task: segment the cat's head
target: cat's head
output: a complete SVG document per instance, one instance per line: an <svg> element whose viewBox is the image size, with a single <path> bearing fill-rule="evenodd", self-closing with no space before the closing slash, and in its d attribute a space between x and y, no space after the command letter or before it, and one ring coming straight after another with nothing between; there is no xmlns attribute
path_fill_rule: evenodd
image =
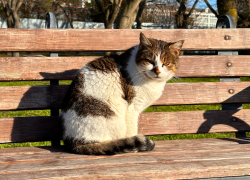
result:
<svg viewBox="0 0 250 180"><path fill-rule="evenodd" d="M167 80L171 78L174 74L178 68L179 58L179 53L181 49L184 42L184 40L181 40L174 43L169 43L164 41L148 38L142 33L140 33L140 40L139 49L136 58L137 69L147 78L149 79L162 80Z"/></svg>

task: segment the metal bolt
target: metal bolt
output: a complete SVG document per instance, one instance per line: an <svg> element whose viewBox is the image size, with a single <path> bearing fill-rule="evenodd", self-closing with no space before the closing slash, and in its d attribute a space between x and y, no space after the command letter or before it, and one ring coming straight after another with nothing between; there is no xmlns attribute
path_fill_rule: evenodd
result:
<svg viewBox="0 0 250 180"><path fill-rule="evenodd" d="M235 93L234 92L234 90L233 89L229 89L228 93L229 92L231 94Z"/></svg>
<svg viewBox="0 0 250 180"><path fill-rule="evenodd" d="M231 61L230 63L229 61L227 64L228 67L231 67L232 65Z"/></svg>
<svg viewBox="0 0 250 180"><path fill-rule="evenodd" d="M236 122L237 120L234 116L232 119L233 122Z"/></svg>
<svg viewBox="0 0 250 180"><path fill-rule="evenodd" d="M225 35L224 38L226 40L231 40L231 36L227 35Z"/></svg>

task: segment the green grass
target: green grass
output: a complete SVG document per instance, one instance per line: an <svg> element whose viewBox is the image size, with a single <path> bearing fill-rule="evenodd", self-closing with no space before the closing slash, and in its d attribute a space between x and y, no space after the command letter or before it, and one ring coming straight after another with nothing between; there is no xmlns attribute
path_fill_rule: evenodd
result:
<svg viewBox="0 0 250 180"><path fill-rule="evenodd" d="M4 144L0 144L0 148L8 148L23 147L27 147L42 146L51 146L51 142L49 141L45 141L47 142L35 142L19 143L14 143Z"/></svg>
<svg viewBox="0 0 250 180"><path fill-rule="evenodd" d="M211 104L209 105L192 105L170 106L152 106L146 109L144 112L166 112L183 111L187 111L210 110L221 110L221 104ZM153 140L167 140L188 139L211 138L224 138L235 137L235 133L216 133L212 134L191 134L169 135L164 135L148 136ZM50 110L30 110L28 111L4 111L0 112L0 117L15 117L36 116L50 116ZM18 81L14 82L0 82L0 86L34 86L49 85L49 81ZM45 142L23 143L18 143L0 144L0 148L19 147L43 146L50 146L51 142L47 141ZM219 82L219 78L182 78L180 79L171 80L167 83L175 83L176 81L181 83L188 82ZM71 83L71 81L60 81L59 84L62 85L67 85ZM250 104L243 104L243 109L250 109ZM243 81L250 81L250 77L244 77L240 79ZM248 132L247 134L249 137L250 135Z"/></svg>

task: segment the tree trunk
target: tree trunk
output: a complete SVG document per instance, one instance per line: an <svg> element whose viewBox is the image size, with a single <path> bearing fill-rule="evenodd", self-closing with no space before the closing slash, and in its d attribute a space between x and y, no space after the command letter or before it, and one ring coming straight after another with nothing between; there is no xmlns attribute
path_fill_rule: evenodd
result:
<svg viewBox="0 0 250 180"><path fill-rule="evenodd" d="M185 13L186 9L186 0L182 0L180 3L180 6L176 14L175 13L176 25L178 29L180 28L183 28L183 14Z"/></svg>
<svg viewBox="0 0 250 180"><path fill-rule="evenodd" d="M13 16L14 28L20 28L20 19L17 11L13 11Z"/></svg>
<svg viewBox="0 0 250 180"><path fill-rule="evenodd" d="M180 6L175 16L176 20L177 29L178 28L184 28L184 29L188 27L189 23L188 21L190 16L193 12L196 6L199 1L200 0L195 0L194 4L193 5L188 14L186 14L186 8L187 0L181 0L183 1L178 1L180 4Z"/></svg>
<svg viewBox="0 0 250 180"><path fill-rule="evenodd" d="M10 28L14 28L13 25L13 20L12 15L9 15L7 18L7 27Z"/></svg>
<svg viewBox="0 0 250 180"><path fill-rule="evenodd" d="M3 8L7 21L7 27L9 28L13 28L13 20L12 22L13 18L12 20L11 8L10 10L11 6L9 5L11 5L9 1L6 5L6 2L3 0L1 0L1 5L2 3Z"/></svg>
<svg viewBox="0 0 250 180"><path fill-rule="evenodd" d="M237 27L238 16L237 13L237 0L217 0L217 6L219 14L220 15L226 15L228 14L232 16Z"/></svg>
<svg viewBox="0 0 250 180"><path fill-rule="evenodd" d="M137 29L142 29L142 15L143 11L147 4L148 0L142 0L140 4L139 3L139 8L136 19L137 25Z"/></svg>
<svg viewBox="0 0 250 180"><path fill-rule="evenodd" d="M117 25L118 29L130 29L132 26L135 20L139 9L139 5L141 1L142 0L127 0L126 6L123 9L120 15L117 20Z"/></svg>

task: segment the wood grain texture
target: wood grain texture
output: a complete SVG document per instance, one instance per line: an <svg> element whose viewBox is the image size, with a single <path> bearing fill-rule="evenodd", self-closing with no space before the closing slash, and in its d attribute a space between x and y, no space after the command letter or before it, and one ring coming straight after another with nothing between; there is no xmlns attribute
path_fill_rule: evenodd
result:
<svg viewBox="0 0 250 180"><path fill-rule="evenodd" d="M0 110L18 110L39 109L46 109L57 108L61 107L62 102L67 90L68 86L7 86L5 87L0 87Z"/></svg>
<svg viewBox="0 0 250 180"><path fill-rule="evenodd" d="M249 76L250 68L250 56L242 55L240 56L180 56L180 67L177 71L176 76L179 77L214 77L235 76Z"/></svg>
<svg viewBox="0 0 250 180"><path fill-rule="evenodd" d="M140 117L139 124L139 133L148 135L165 134L178 134L201 133L210 133L231 132L246 131L250 131L250 110L234 110L202 111L189 111L167 112L142 113Z"/></svg>
<svg viewBox="0 0 250 180"><path fill-rule="evenodd" d="M250 87L249 89L250 83L248 82L205 82L203 83L167 83L163 92L163 95L152 105L170 105L193 104L206 104L227 103L246 103L250 102ZM233 94L229 93L229 90L233 90L232 93Z"/></svg>
<svg viewBox="0 0 250 180"><path fill-rule="evenodd" d="M77 71L87 63L97 58L98 57L0 57L0 81L23 80L54 80L58 79L65 80L72 79L76 76Z"/></svg>
<svg viewBox="0 0 250 180"><path fill-rule="evenodd" d="M5 149L0 149L0 179L40 179L44 178L63 179L143 179L158 179L162 178L167 179L182 179L207 178L229 176L235 176L250 175L250 157L249 153L250 146L250 142L249 138L243 139L231 138L233 139L209 139L162 141L156 142L156 148L151 152L131 153L112 156L94 156L78 155L65 152L61 147L57 148L48 147L32 148L24 148L28 153L19 155L18 150L23 151L22 148L10 149L7 155Z"/></svg>
<svg viewBox="0 0 250 180"><path fill-rule="evenodd" d="M250 49L250 41L249 39L250 29L166 29L162 30L158 29L152 30L132 30L128 29L118 30L108 30L106 29L90 30L48 29L0 29L0 50L3 51L98 51L103 50L105 51L118 50L118 51L127 49L139 43L139 33L142 32L148 37L173 42L184 39L185 41L183 48L185 50L211 50L215 49L219 50L232 49ZM225 40L225 35L230 36L230 40ZM22 36L22 41L18 38Z"/></svg>
<svg viewBox="0 0 250 180"><path fill-rule="evenodd" d="M21 80L72 80L75 76L78 70L82 67L87 63L97 58L98 57L0 57L0 81ZM250 56L180 56L180 67L177 72L176 77L211 77L234 76L250 76ZM231 63L231 66L228 66L228 63Z"/></svg>
<svg viewBox="0 0 250 180"><path fill-rule="evenodd" d="M160 99L156 101L153 105L175 105L198 104L205 104L228 103L250 103L250 82L205 82L203 83L167 83ZM69 86L67 85L60 85L56 86L12 86L0 87L0 110L15 110L38 109L42 109L61 108L62 103L65 95ZM229 93L229 90L233 90L233 94Z"/></svg>
<svg viewBox="0 0 250 180"><path fill-rule="evenodd" d="M0 125L1 123L0 132L1 130L0 142L28 142L45 141L56 140L61 138L59 119L58 118L48 117L17 117L13 118L0 118Z"/></svg>
<svg viewBox="0 0 250 180"><path fill-rule="evenodd" d="M250 110L247 109L243 110L236 110L202 111L190 111L168 112L141 113L139 120L139 133L147 135L172 134L206 133L234 132L245 131L250 131ZM51 117L24 117L20 118L0 118L0 143L7 142L20 142L47 141L60 139L60 132L59 119Z"/></svg>

